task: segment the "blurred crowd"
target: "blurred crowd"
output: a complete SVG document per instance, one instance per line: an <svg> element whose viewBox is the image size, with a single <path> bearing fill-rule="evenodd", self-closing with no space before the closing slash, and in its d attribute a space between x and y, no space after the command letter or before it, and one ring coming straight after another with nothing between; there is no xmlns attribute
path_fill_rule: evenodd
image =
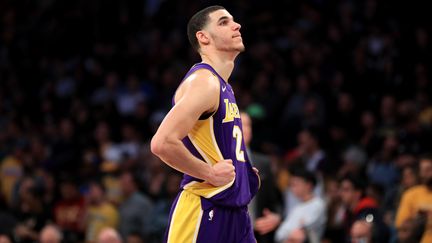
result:
<svg viewBox="0 0 432 243"><path fill-rule="evenodd" d="M240 24L246 51L240 55L230 81L235 91L238 104L251 127L248 141L253 164L260 169L263 182L261 190L250 206L258 242L432 242L432 85L430 79L432 48L428 8L420 3L411 4L385 0L329 0L251 1L217 1L228 10ZM144 1L122 0L65 0L2 0L0 8L0 242L162 242L171 203L177 192L182 175L169 168L149 152L149 141L171 105L171 98L177 86L191 65L200 61L187 42L186 23L197 10L217 2L193 0L150 0Z"/></svg>

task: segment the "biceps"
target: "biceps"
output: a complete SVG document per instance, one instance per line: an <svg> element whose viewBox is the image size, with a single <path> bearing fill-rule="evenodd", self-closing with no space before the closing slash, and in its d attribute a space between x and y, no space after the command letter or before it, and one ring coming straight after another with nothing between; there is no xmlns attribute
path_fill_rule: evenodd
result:
<svg viewBox="0 0 432 243"><path fill-rule="evenodd" d="M194 111L188 110L181 106L175 106L167 115L161 124L158 133L163 136L168 136L168 137L172 136L180 139L184 138L193 127L199 117L199 113Z"/></svg>

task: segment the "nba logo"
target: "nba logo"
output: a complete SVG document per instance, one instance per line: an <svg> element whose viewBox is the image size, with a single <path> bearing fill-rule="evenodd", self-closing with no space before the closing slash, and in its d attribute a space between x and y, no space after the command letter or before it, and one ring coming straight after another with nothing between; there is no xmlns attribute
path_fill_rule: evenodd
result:
<svg viewBox="0 0 432 243"><path fill-rule="evenodd" d="M212 221L212 219L214 215L214 211L212 209L209 213L209 219L207 220Z"/></svg>

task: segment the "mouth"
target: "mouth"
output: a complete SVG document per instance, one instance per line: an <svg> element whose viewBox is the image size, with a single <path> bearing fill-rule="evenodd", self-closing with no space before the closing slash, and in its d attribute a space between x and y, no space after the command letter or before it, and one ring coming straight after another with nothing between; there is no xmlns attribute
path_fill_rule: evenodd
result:
<svg viewBox="0 0 432 243"><path fill-rule="evenodd" d="M242 37L241 34L236 34L231 37L233 38L241 37L240 38Z"/></svg>

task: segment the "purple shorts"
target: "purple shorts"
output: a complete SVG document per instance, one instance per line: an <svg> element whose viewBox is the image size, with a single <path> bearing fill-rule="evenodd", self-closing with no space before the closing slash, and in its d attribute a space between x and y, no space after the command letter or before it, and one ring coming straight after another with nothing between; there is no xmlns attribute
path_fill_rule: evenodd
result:
<svg viewBox="0 0 432 243"><path fill-rule="evenodd" d="M221 207L214 205L206 199L186 191L181 191L178 195L173 204L171 209L168 228L166 232L164 242L171 243L195 242L202 243L256 243L251 222L248 212L247 206L241 207Z"/></svg>

